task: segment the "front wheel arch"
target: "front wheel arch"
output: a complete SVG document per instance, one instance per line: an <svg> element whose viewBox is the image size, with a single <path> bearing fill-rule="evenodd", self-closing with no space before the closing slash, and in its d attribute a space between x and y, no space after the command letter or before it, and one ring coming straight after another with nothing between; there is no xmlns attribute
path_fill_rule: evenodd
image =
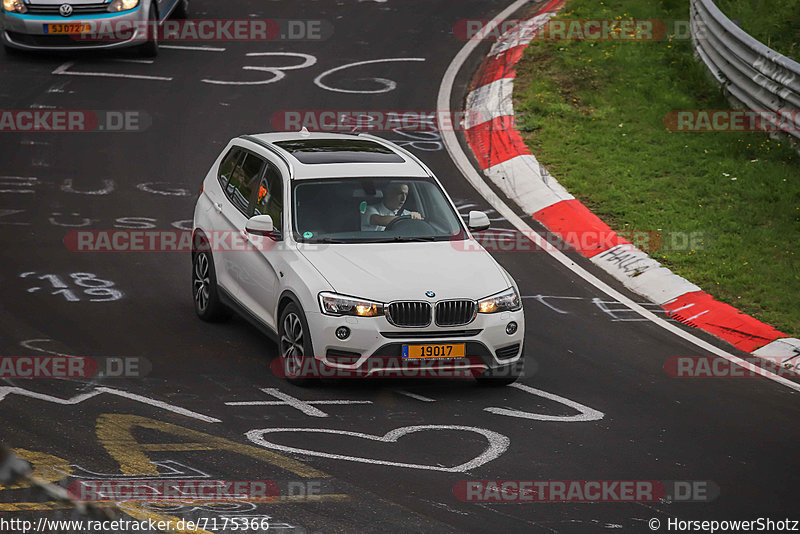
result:
<svg viewBox="0 0 800 534"><path fill-rule="evenodd" d="M277 322L280 318L284 310L288 304L293 303L297 305L299 309L305 313L305 310L300 300L292 290L285 289L278 300L278 305L275 316L276 320L276 327L278 326Z"/></svg>

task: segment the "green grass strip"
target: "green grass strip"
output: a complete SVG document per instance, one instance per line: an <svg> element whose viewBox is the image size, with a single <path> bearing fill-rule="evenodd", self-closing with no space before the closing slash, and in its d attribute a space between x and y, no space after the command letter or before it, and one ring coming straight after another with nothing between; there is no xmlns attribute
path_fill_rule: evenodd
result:
<svg viewBox="0 0 800 534"><path fill-rule="evenodd" d="M792 336L800 337L800 158L785 140L771 139L764 133L692 133L667 131L663 117L672 110L718 110L730 107L717 86L708 78L703 65L694 60L690 41L668 38L658 41L533 41L519 65L514 97L517 123L533 153L571 193L617 231L659 231L668 245L650 252L654 258L716 297ZM641 19L688 20L688 3L684 0L570 0L559 19ZM679 236L694 236L694 246L681 249Z"/></svg>

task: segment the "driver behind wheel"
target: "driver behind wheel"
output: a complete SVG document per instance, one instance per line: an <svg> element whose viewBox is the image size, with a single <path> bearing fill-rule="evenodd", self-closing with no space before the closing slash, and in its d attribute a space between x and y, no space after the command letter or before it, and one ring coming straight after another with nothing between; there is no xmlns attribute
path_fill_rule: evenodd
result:
<svg viewBox="0 0 800 534"><path fill-rule="evenodd" d="M391 182L383 189L383 197L382 201L367 207L365 211L361 214L361 227L362 231L383 231L388 224L399 217L409 217L412 219L422 220L423 218L419 212L407 210L403 208L409 193L409 185L399 182Z"/></svg>

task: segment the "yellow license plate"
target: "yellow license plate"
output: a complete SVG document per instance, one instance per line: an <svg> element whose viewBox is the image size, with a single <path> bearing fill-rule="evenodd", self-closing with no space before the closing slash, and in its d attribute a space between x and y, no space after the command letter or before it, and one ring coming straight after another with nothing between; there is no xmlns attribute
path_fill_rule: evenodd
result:
<svg viewBox="0 0 800 534"><path fill-rule="evenodd" d="M403 358L408 359L420 359L453 358L461 358L465 357L465 344L438 344L436 345L403 345Z"/></svg>
<svg viewBox="0 0 800 534"><path fill-rule="evenodd" d="M63 23L61 24L48 24L44 25L44 31L48 34L82 34L91 32L91 25L87 23Z"/></svg>

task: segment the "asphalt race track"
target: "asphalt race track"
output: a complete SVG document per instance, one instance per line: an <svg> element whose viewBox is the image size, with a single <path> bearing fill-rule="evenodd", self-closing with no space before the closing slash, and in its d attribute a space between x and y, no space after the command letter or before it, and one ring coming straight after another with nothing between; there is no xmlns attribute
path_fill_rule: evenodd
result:
<svg viewBox="0 0 800 534"><path fill-rule="evenodd" d="M766 378L679 379L668 376L663 366L670 357L705 355L703 351L616 303L541 251L496 252L495 256L517 281L525 299L527 376L513 386L487 390L468 380L336 380L309 389L292 386L269 371L277 346L239 318L213 326L197 320L192 305L188 252L72 252L64 239L74 229L188 229L200 182L221 149L234 135L273 131L272 116L286 110L435 110L440 82L450 62L465 43L451 33L460 19L490 19L510 4L509 0L322 0L226 1L192 0L192 19L322 19L332 25L333 35L321 41L170 43L202 49L164 48L154 62L142 62L133 52L0 55L0 109L137 111L147 129L138 132L0 133L0 356L63 355L137 359L147 376L123 378L3 380L0 384L0 440L39 467L41 477L60 480L178 477L278 482L282 498L220 503L121 503L127 518L218 518L203 531L221 532L224 518L267 518L272 532L650 532L655 517L666 531L669 520L783 520L797 510L800 482L797 392ZM650 502L464 502L455 496L468 480L567 481L694 481L711 496L684 503L679 495ZM461 176L437 135L398 131L379 134L409 148L434 170L463 211L485 209L493 219L493 229L511 228ZM78 518L67 508L23 487L0 491L0 519ZM461 100L488 42L463 67L453 92ZM571 252L572 259L639 302L643 301ZM314 82L330 69L361 62L393 59L341 69ZM696 336L733 350L698 331Z"/></svg>

